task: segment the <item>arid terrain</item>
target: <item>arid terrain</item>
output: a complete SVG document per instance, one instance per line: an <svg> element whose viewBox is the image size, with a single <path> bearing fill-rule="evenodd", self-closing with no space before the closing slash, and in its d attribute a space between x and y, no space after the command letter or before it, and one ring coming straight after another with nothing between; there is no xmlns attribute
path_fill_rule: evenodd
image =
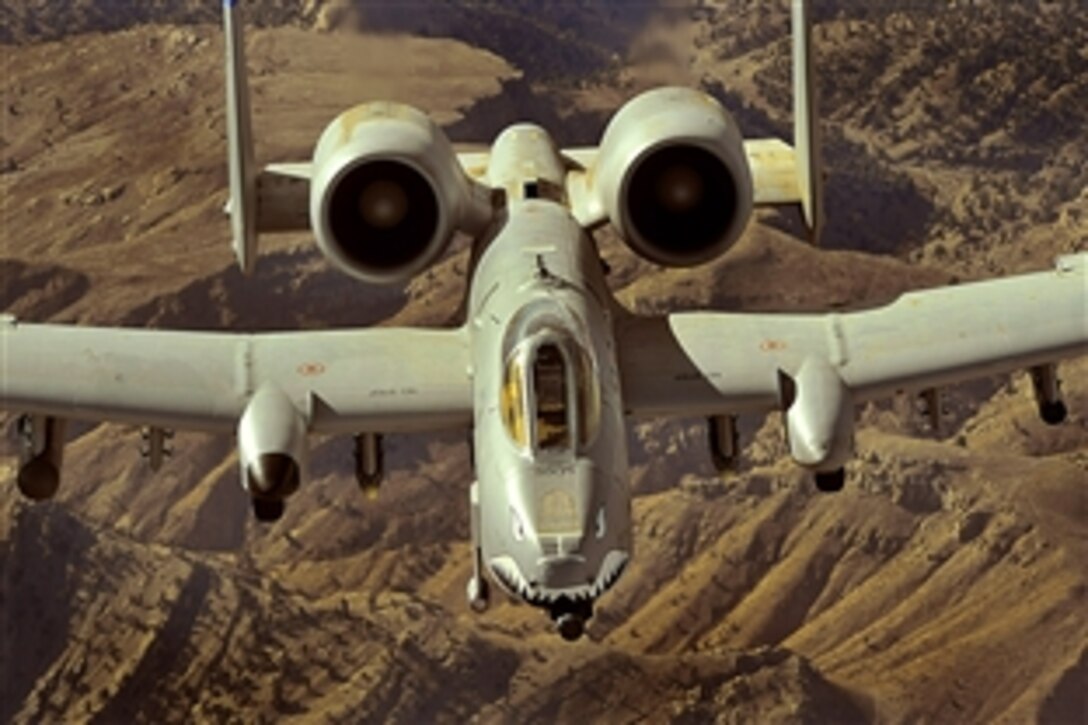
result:
<svg viewBox="0 0 1088 725"><path fill-rule="evenodd" d="M638 423L630 432L637 555L579 643L562 643L541 612L500 599L481 617L467 609L469 454L463 434L388 438L389 475L376 502L362 497L351 478L348 440L314 440L311 479L274 527L255 524L239 482L233 440L178 434L175 456L154 476L140 456L139 430L118 426L75 426L57 501L33 505L19 498L10 454L0 461L0 721L25 722L663 722L1085 722L1088 705L1088 359L1062 365L1070 419L1055 429L1038 422L1025 375L949 389L944 427L931 432L909 399L861 408L857 456L842 494L822 496L788 460L779 416L743 420L744 462L732 477L713 473L700 420ZM805 244L795 211L761 211L744 238L720 260L695 270L665 270L639 260L607 231L597 238L619 300L632 309L827 310L883 304L908 289L1043 269L1059 254L1088 249L1088 19L1081 2L814 1L828 173L828 225L821 249ZM254 277L236 271L221 210L225 197L222 41L214 2L152 2L6 0L1 8L0 309L31 321L239 330L448 323L465 290L465 244L403 288L368 288L331 269L306 234L267 239ZM263 160L305 160L322 128L343 108L374 97L406 101L432 112L457 142L486 142L508 122L534 119L567 144L594 143L612 111L637 91L665 81L698 85L724 100L749 136L790 135L788 3L723 0L658 13L652 3L474 3L294 3L252 2L249 44L259 156Z"/></svg>

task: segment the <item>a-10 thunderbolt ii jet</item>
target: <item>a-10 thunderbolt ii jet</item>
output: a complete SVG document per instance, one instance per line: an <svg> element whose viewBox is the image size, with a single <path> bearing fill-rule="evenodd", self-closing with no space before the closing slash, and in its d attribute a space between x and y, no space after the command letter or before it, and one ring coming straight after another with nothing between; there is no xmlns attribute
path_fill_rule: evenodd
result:
<svg viewBox="0 0 1088 725"><path fill-rule="evenodd" d="M842 314L767 314L691 312L645 317L622 310L610 293L590 230L610 222L635 252L660 265L693 266L720 256L743 234L755 204L798 204L814 236L820 223L820 173L810 70L808 10L803 0L792 0L795 141L743 140L735 122L717 101L695 90L668 86L634 97L611 119L598 148L559 150L544 128L522 123L505 129L485 152L458 155L437 125L415 108L395 103L371 102L344 112L321 135L311 162L256 167L253 158L242 33L237 0L226 0L227 90L231 217L236 255L246 272L254 266L258 234L310 228L331 263L367 283L400 284L437 260L457 231L475 238L465 322L459 329L378 329L260 334L230 334L36 325L0 317L1 407L21 413L22 458L17 484L30 499L48 499L58 488L66 419L118 421L146 426L148 458L158 468L170 430L236 431L243 483L259 520L276 520L304 479L310 434L355 435L359 483L372 488L380 477L382 434L471 428L477 479L470 489L474 566L467 597L478 611L489 601L485 570L510 594L548 610L562 637L579 637L598 597L618 579L632 552L625 424L629 416L706 416L714 464L726 469L737 453L735 415L782 410L791 454L823 490L838 490L852 452L854 407L863 401L1016 369L1030 369L1041 416L1051 424L1066 417L1053 362L1086 352L1086 253L1063 258L1052 271L908 294L883 308Z"/></svg>

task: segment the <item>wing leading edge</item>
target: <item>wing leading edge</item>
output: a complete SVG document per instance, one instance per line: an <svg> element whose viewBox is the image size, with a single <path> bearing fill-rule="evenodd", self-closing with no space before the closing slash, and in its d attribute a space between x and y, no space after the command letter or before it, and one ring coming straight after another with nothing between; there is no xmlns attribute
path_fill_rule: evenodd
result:
<svg viewBox="0 0 1088 725"><path fill-rule="evenodd" d="M1063 257L1052 271L910 293L882 308L842 314L806 315L778 314L679 313L660 318L632 318L620 330L619 340L626 409L632 415L711 415L780 409L783 374L796 377L807 363L827 364L857 403L887 396L899 391L927 389L979 377L1026 368L1088 353L1088 253Z"/></svg>
<svg viewBox="0 0 1088 725"><path fill-rule="evenodd" d="M271 384L283 391L303 416L309 432L336 433L427 431L470 426L472 413L472 391L466 335L461 331L396 329L257 334L253 335L22 324L8 316L0 320L0 408L58 418L121 422L184 430L233 431L255 391Z"/></svg>

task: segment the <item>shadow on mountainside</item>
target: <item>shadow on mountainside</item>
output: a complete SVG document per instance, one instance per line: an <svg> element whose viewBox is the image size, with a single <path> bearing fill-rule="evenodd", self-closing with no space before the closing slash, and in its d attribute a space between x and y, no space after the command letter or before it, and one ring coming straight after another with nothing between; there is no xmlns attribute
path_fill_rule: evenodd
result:
<svg viewBox="0 0 1088 725"><path fill-rule="evenodd" d="M80 300L90 290L90 283L86 274L55 265L30 265L15 259L0 259L0 310L27 321L42 322Z"/></svg>
<svg viewBox="0 0 1088 725"><path fill-rule="evenodd" d="M192 283L176 293L161 296L132 310L119 322L123 326L147 326L177 329L214 329L227 328L238 331L256 331L371 326L389 318L405 305L407 298L404 288L366 285L327 264L315 248L300 251L269 253L261 256L254 276L247 278L234 265Z"/></svg>
<svg viewBox="0 0 1088 725"><path fill-rule="evenodd" d="M69 628L79 608L75 594L83 584L81 574L89 552L96 543L96 536L63 508L55 504L22 505L16 509L12 537L4 542L0 566L0 675L0 721L9 722L24 704L36 686L70 645ZM50 693L45 689L39 693L40 700L47 703Z"/></svg>
<svg viewBox="0 0 1088 725"><path fill-rule="evenodd" d="M507 126L520 122L530 122L542 126L561 147L597 145L611 115L610 111L583 111L572 107L560 108L561 101L542 87L535 87L532 82L524 78L503 81L501 92L479 101L463 112L462 118L446 126L445 131L454 142L489 143Z"/></svg>

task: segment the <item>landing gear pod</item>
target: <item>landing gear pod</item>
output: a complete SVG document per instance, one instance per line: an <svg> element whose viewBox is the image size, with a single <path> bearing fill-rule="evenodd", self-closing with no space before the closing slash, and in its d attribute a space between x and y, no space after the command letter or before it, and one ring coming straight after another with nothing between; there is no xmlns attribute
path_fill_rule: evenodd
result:
<svg viewBox="0 0 1088 725"><path fill-rule="evenodd" d="M303 479L307 455L306 444L306 422L294 404L278 386L266 385L254 393L239 422L238 431L239 458L243 485L253 498L253 510L259 521L277 521L283 514L285 500L297 491Z"/></svg>
<svg viewBox="0 0 1088 725"><path fill-rule="evenodd" d="M17 422L17 432L20 442L20 463L17 476L17 484L22 494L31 500L38 501L52 499L59 488L65 438L66 422L62 419L40 416L23 415Z"/></svg>
<svg viewBox="0 0 1088 725"><path fill-rule="evenodd" d="M845 483L845 469L842 467L829 471L817 472L813 475L814 482L818 490L825 493L832 493L841 491Z"/></svg>
<svg viewBox="0 0 1088 725"><path fill-rule="evenodd" d="M844 477L843 467L853 454L854 413L851 394L835 370L824 359L808 358L793 377L780 371L780 393L785 414L787 437L791 454L797 463L815 473L817 486L824 491L836 491L842 488Z"/></svg>

